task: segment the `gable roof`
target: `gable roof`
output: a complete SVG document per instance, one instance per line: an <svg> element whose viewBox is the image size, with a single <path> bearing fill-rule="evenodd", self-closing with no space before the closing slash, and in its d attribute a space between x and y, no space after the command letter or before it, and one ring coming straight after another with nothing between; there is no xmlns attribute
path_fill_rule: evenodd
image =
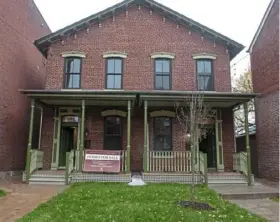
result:
<svg viewBox="0 0 280 222"><path fill-rule="evenodd" d="M54 42L61 39L62 36L66 36L72 34L77 31L83 29L87 28L91 24L96 23L119 12L126 10L130 6L134 4L140 4L145 6L153 10L161 13L170 19L180 24L186 25L192 31L198 32L202 34L206 38L211 39L216 42L227 46L229 53L231 59L235 57L240 51L244 49L243 45L213 30L183 15L153 0L125 0L115 5L97 13L83 19L61 29L57 31L43 37L35 41L36 46L46 57L48 47Z"/></svg>
<svg viewBox="0 0 280 222"><path fill-rule="evenodd" d="M271 10L273 7L275 0L271 0L267 8L263 17L257 30L249 47L247 51L251 53L254 45L258 38L268 17L269 13L270 15Z"/></svg>

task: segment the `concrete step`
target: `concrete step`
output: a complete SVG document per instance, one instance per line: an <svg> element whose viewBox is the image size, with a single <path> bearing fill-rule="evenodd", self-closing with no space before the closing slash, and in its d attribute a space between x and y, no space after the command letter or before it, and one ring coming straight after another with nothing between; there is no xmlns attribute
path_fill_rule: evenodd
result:
<svg viewBox="0 0 280 222"><path fill-rule="evenodd" d="M65 185L65 184L64 180L63 182L49 181L34 181L30 180L29 183L29 184L36 185Z"/></svg>
<svg viewBox="0 0 280 222"><path fill-rule="evenodd" d="M247 184L247 181L243 180L208 180L208 184Z"/></svg>

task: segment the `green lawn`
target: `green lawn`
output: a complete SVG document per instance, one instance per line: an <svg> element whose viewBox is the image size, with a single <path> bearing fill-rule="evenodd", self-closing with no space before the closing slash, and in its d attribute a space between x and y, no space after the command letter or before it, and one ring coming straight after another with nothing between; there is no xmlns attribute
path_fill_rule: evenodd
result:
<svg viewBox="0 0 280 222"><path fill-rule="evenodd" d="M2 197L6 195L6 192L2 190L0 190L0 197Z"/></svg>
<svg viewBox="0 0 280 222"><path fill-rule="evenodd" d="M64 222L62 221L73 222L83 221L94 222L104 221L111 222L128 222L132 221L155 222L204 221L234 221L238 222L243 221L250 222L265 221L265 220L249 213L248 211L219 198L214 191L210 190L204 186L197 186L196 190L198 201L207 202L217 210L213 211L198 211L177 206L174 202L181 200L188 200L190 196L190 186L179 184L153 184L140 187L131 187L126 184L114 183L81 183L74 185L48 202L41 205L31 213L19 220L21 222L25 222L29 221L36 222Z"/></svg>

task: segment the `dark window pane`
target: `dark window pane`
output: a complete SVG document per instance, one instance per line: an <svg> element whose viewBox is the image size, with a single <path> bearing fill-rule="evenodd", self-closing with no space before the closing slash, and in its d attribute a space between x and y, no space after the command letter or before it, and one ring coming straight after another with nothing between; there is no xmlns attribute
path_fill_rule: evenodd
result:
<svg viewBox="0 0 280 222"><path fill-rule="evenodd" d="M162 76L156 76L155 81L156 90L157 89L163 89L162 80Z"/></svg>
<svg viewBox="0 0 280 222"><path fill-rule="evenodd" d="M172 150L172 144L171 125L171 119L166 117L158 117L154 118L154 149L157 150L168 151Z"/></svg>
<svg viewBox="0 0 280 222"><path fill-rule="evenodd" d="M212 67L211 69L211 63L212 65L211 61L205 61L204 64L204 72L210 74L211 74L212 70L211 71Z"/></svg>
<svg viewBox="0 0 280 222"><path fill-rule="evenodd" d="M170 89L170 81L169 83L170 77L168 76L164 76L162 77L163 79L163 89Z"/></svg>
<svg viewBox="0 0 280 222"><path fill-rule="evenodd" d="M198 76L198 90L204 90L204 76Z"/></svg>
<svg viewBox="0 0 280 222"><path fill-rule="evenodd" d="M68 58L66 61L66 73L80 73L81 60L79 59L72 58Z"/></svg>
<svg viewBox="0 0 280 222"><path fill-rule="evenodd" d="M108 59L107 64L107 73L114 73L114 59Z"/></svg>
<svg viewBox="0 0 280 222"><path fill-rule="evenodd" d="M75 73L80 73L81 61L80 59L74 59L73 64L72 72Z"/></svg>
<svg viewBox="0 0 280 222"><path fill-rule="evenodd" d="M121 74L122 72L122 60L118 59L115 59L115 68L114 73Z"/></svg>
<svg viewBox="0 0 280 222"><path fill-rule="evenodd" d="M114 84L114 88L119 89L121 88L121 75L115 75Z"/></svg>
<svg viewBox="0 0 280 222"><path fill-rule="evenodd" d="M108 135L121 135L121 121L120 117L107 117L105 121L106 121L106 129L105 134Z"/></svg>
<svg viewBox="0 0 280 222"><path fill-rule="evenodd" d="M156 73L162 73L163 69L162 70L163 67L162 60L156 60L155 63L155 69Z"/></svg>
<svg viewBox="0 0 280 222"><path fill-rule="evenodd" d="M162 61L163 63L163 72L166 73L170 73L170 61L168 60L164 60Z"/></svg>
<svg viewBox="0 0 280 222"><path fill-rule="evenodd" d="M114 75L107 75L107 88L111 88L110 89L114 88L114 78L115 80Z"/></svg>
<svg viewBox="0 0 280 222"><path fill-rule="evenodd" d="M68 88L80 88L80 75L78 74L66 74L65 79L65 87Z"/></svg>
<svg viewBox="0 0 280 222"><path fill-rule="evenodd" d="M80 75L72 75L71 81L72 85L72 88L79 88L80 86Z"/></svg>
<svg viewBox="0 0 280 222"><path fill-rule="evenodd" d="M197 61L197 72L200 73L204 73L204 61Z"/></svg>

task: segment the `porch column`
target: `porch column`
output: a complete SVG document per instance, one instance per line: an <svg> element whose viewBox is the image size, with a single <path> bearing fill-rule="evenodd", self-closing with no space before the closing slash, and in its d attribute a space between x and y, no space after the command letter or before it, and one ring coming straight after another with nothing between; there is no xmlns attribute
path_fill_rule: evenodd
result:
<svg viewBox="0 0 280 222"><path fill-rule="evenodd" d="M127 147L126 164L126 172L130 172L130 151L131 145L130 147L131 137L131 101L128 101L127 119Z"/></svg>
<svg viewBox="0 0 280 222"><path fill-rule="evenodd" d="M244 103L244 107L245 123L245 128L246 140L246 144L247 160L247 168L248 182L248 186L251 186L252 184L251 161L250 143L249 140L249 132L248 115L248 104L246 103Z"/></svg>
<svg viewBox="0 0 280 222"><path fill-rule="evenodd" d="M224 164L223 147L222 130L222 114L221 109L218 109L217 112L216 120L215 124L216 142L216 157L217 167L217 171L223 172L224 170Z"/></svg>
<svg viewBox="0 0 280 222"><path fill-rule="evenodd" d="M82 171L83 165L83 160L84 144L84 130L85 114L85 100L82 100L82 105L81 122L80 139L80 148L79 157L80 155L79 162L79 170Z"/></svg>
<svg viewBox="0 0 280 222"><path fill-rule="evenodd" d="M144 144L143 159L143 163L144 167L143 165L144 172L147 172L147 128L148 130L147 125L147 112L148 102L146 101L144 101Z"/></svg>
<svg viewBox="0 0 280 222"><path fill-rule="evenodd" d="M26 164L26 170L25 168L26 174L26 181L29 182L30 174L30 170L31 156L32 142L33 132L33 128L34 116L35 102L33 98L31 101L30 122L29 125L29 130L28 145L27 149Z"/></svg>

